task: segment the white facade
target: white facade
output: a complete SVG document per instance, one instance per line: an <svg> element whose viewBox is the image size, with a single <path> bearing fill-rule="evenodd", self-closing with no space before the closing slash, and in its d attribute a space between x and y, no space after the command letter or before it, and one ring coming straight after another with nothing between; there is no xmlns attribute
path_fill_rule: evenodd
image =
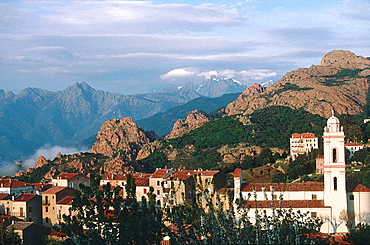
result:
<svg viewBox="0 0 370 245"><path fill-rule="evenodd" d="M311 217L321 217L325 222L321 228L321 232L328 233L346 233L348 230L346 226L346 219L351 219L343 216L344 213L354 218L354 225L360 222L370 223L370 189L360 184L352 183L346 183L345 160L345 152L344 141L345 135L338 119L334 115L328 119L323 135L324 143L324 162L323 166L324 182L288 183L258 183L242 184L242 176L240 168L235 170L234 179L234 193L235 199L241 194L246 201L246 205L252 208L248 214L252 219L255 214L255 209L266 210L267 214L271 214L272 210L270 207L273 205L277 208L291 208L295 211L310 212ZM282 197L282 203L278 202Z"/></svg>
<svg viewBox="0 0 370 245"><path fill-rule="evenodd" d="M301 134L297 133L293 133L290 139L290 155L294 161L298 155L307 153L311 151L313 149L318 149L318 137L314 136L316 135L312 133L303 133Z"/></svg>

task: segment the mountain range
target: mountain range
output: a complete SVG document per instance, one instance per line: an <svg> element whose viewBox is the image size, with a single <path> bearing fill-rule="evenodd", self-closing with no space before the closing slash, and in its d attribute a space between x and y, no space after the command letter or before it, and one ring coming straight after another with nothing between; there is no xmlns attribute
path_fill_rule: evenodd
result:
<svg viewBox="0 0 370 245"><path fill-rule="evenodd" d="M35 88L26 88L17 94L0 89L0 162L24 159L46 144L64 146L77 146L84 142L91 142L89 138L94 140L96 133L105 121L115 118L131 117L135 120L147 118L170 108L181 105L196 98L205 97L213 97L232 92L241 92L245 89L245 85L241 85L232 79L212 77L199 86L184 86L178 89L166 92L132 95L123 95L96 90L84 82L76 83L62 91L53 92ZM218 106L225 106L232 100L229 100Z"/></svg>

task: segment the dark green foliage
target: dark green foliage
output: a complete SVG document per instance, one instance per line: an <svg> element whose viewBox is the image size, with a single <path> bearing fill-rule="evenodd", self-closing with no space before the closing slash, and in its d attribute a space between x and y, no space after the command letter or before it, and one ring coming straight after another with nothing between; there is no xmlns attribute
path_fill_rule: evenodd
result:
<svg viewBox="0 0 370 245"><path fill-rule="evenodd" d="M122 195L122 188L118 186L113 188L108 184L103 186L101 190L98 186L100 179L92 175L90 183L92 187L83 187L81 192L78 192L72 203L72 210L78 213L73 216L69 216L63 215L64 221L61 226L63 232L69 236L68 242L73 244L159 244L162 238L165 226L162 221L162 215L161 211L155 208L155 196L151 187L148 195L148 200L143 198L140 204L136 199L136 188L133 178L127 174L126 196L125 200ZM84 232L86 228L90 230Z"/></svg>
<svg viewBox="0 0 370 245"><path fill-rule="evenodd" d="M323 154L321 149L315 149L313 150L307 154L299 155L294 161L289 164L289 168L287 174L288 178L292 180L303 176L303 175L315 172L316 168L316 157Z"/></svg>
<svg viewBox="0 0 370 245"><path fill-rule="evenodd" d="M150 154L147 158L139 160L138 163L138 164L143 165L147 172L155 172L153 171L157 168L165 168L169 163L168 159L167 161L167 156L162 152L160 150L156 150L154 153Z"/></svg>
<svg viewBox="0 0 370 245"><path fill-rule="evenodd" d="M243 199L240 203L237 216L233 206L226 207L226 202L221 200L217 194L211 193L204 189L203 191L197 194L197 204L191 207L186 205L180 205L167 210L167 216L170 222L174 224L176 228L176 232L170 234L171 240L171 244L309 244L317 244L322 241L319 239L314 241L308 237L309 234L317 232L322 223L321 219L313 219L309 218L307 213L295 212L291 210L284 210L277 207L271 207L271 212L273 215L269 216L266 211L260 210L253 211L244 206ZM201 208L201 199L205 200L207 207L206 209ZM253 212L257 217L251 220L248 215Z"/></svg>
<svg viewBox="0 0 370 245"><path fill-rule="evenodd" d="M287 83L285 83L283 87L284 88L281 88L275 91L276 94L283 93L281 92L288 91L301 91L310 90L314 88L308 87L300 87L295 84Z"/></svg>
<svg viewBox="0 0 370 245"><path fill-rule="evenodd" d="M0 223L0 244L5 245L17 245L22 244L22 241L20 237L17 232L16 234L14 231L14 228L12 227L9 229L7 229L5 225L1 222Z"/></svg>
<svg viewBox="0 0 370 245"><path fill-rule="evenodd" d="M350 231L347 235L344 240L351 243L351 244L358 245L362 245L369 244L370 238L370 225L368 224L362 223L358 223L355 228L351 230Z"/></svg>
<svg viewBox="0 0 370 245"><path fill-rule="evenodd" d="M272 183L285 183L287 181L286 178L286 174L282 173L277 173L273 176L272 181Z"/></svg>
<svg viewBox="0 0 370 245"><path fill-rule="evenodd" d="M169 109L164 112L158 113L155 115L148 118L142 119L137 121L137 125L143 128L147 131L155 131L157 135L164 135L170 132L172 128L174 123L179 119L185 118L190 111L199 110L203 111L207 113L214 111L211 115L217 117L215 116L219 116L215 110L226 105L238 97L239 93L233 93L231 94L227 94L217 98L209 98L203 97L197 98L188 102L183 105L177 106Z"/></svg>
<svg viewBox="0 0 370 245"><path fill-rule="evenodd" d="M254 130L253 139L251 143L262 146L271 147L275 147L287 150L289 149L289 139L292 133L298 133L311 132L316 134L320 138L324 127L326 123L325 119L317 115L314 115L302 109L294 110L288 107L278 106L272 106L274 107L269 107L259 110L257 110L250 115L250 119L253 124L246 127L250 130Z"/></svg>

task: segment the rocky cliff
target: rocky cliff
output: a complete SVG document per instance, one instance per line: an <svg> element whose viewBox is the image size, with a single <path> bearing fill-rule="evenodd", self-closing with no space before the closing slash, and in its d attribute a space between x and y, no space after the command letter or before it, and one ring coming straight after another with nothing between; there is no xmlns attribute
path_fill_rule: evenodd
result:
<svg viewBox="0 0 370 245"><path fill-rule="evenodd" d="M323 58L320 65L313 65L308 68L302 68L289 72L275 84L269 86L264 90L255 85L251 88L247 88L240 97L236 101L232 102L226 107L225 112L229 115L241 114L246 115L257 109L261 109L270 106L287 106L295 109L302 108L314 114L318 114L325 117L330 117L331 108L335 110L337 114L360 114L365 103L370 84L370 60L364 57L356 55L350 51L338 50L327 53Z"/></svg>
<svg viewBox="0 0 370 245"><path fill-rule="evenodd" d="M194 111L189 112L186 118L177 120L173 127L172 131L166 136L166 139L169 139L179 137L193 130L202 126L206 123L210 121L209 117L204 113L200 111L196 110Z"/></svg>
<svg viewBox="0 0 370 245"><path fill-rule="evenodd" d="M149 135L145 133L143 129L137 126L130 116L125 118L109 120L103 123L100 130L96 135L97 140L92 147L90 153L101 154L108 157L114 157L120 154L124 157L126 161L132 161L136 159L137 154L144 144L148 144L151 140L152 137L148 137Z"/></svg>

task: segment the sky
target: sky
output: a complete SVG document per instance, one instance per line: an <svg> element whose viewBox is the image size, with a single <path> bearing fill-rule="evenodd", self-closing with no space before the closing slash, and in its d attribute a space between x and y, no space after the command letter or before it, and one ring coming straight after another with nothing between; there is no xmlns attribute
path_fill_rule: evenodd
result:
<svg viewBox="0 0 370 245"><path fill-rule="evenodd" d="M165 86L179 86L188 82L201 83L211 75L231 77L245 84L261 83L270 80L278 81L286 72L302 67L308 67L313 64L318 65L324 54L332 50L345 49L366 57L370 56L370 0L345 0L341 1L327 0L312 0L308 1L292 0L241 0L217 1L173 0L151 1L55 0L44 1L24 0L1 0L0 8L0 89L17 93L28 86L53 91L63 90L77 82L86 82L95 89L122 94L137 94L158 91Z"/></svg>

